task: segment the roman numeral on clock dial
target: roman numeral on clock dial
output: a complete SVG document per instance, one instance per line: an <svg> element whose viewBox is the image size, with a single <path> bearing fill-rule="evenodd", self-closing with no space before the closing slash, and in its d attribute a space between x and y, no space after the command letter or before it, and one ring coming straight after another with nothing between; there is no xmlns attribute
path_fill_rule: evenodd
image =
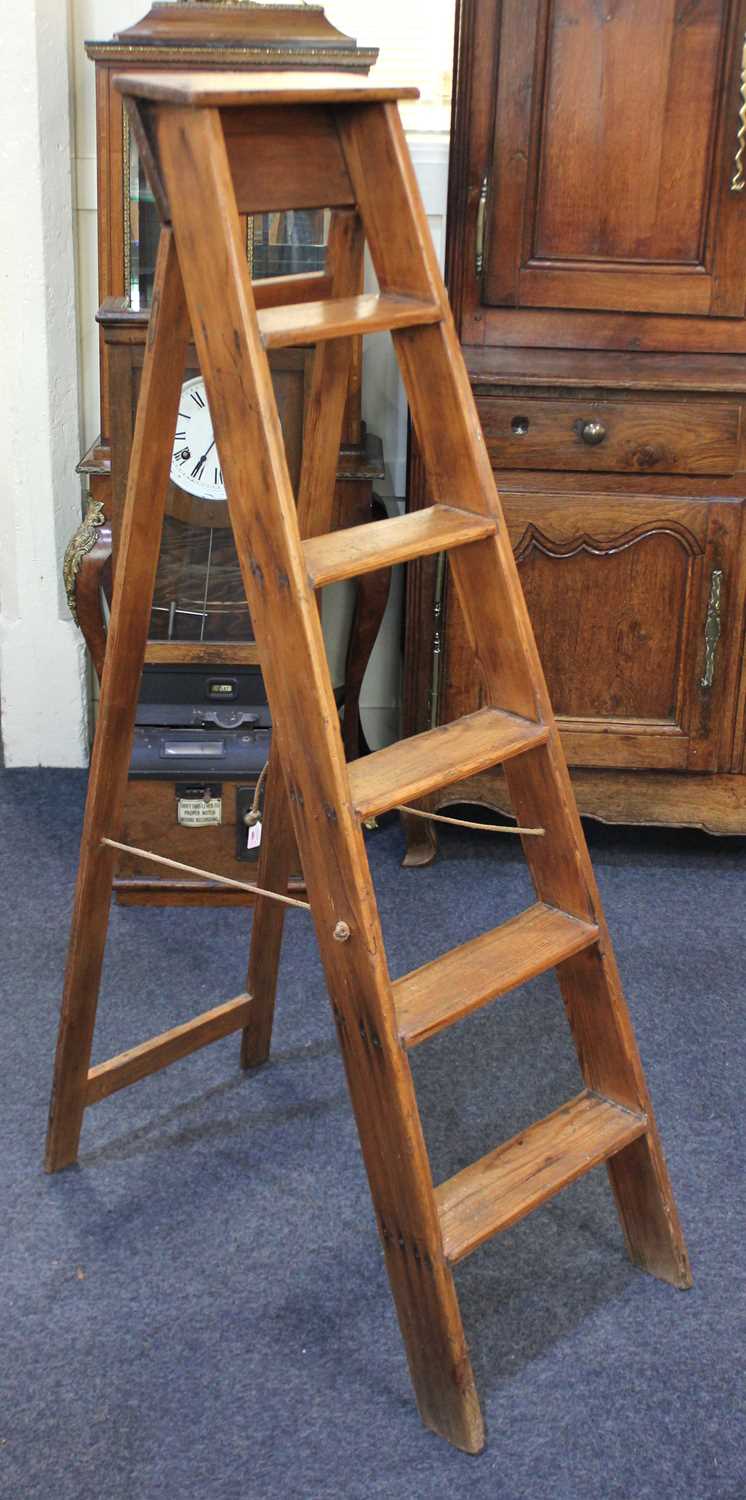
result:
<svg viewBox="0 0 746 1500"><path fill-rule="evenodd" d="M211 418L203 381L199 376L186 381L182 389L178 425L174 438L171 465L171 480L177 487L205 502L224 501L226 497L223 474L216 448Z"/></svg>

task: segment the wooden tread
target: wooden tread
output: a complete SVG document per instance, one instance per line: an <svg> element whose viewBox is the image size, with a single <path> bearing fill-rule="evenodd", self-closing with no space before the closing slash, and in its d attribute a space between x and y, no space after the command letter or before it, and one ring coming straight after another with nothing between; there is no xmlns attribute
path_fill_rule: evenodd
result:
<svg viewBox="0 0 746 1500"><path fill-rule="evenodd" d="M645 1133L648 1120L586 1090L557 1110L436 1188L435 1195L442 1231L444 1252L449 1262L456 1263L496 1233L509 1227L582 1175Z"/></svg>
<svg viewBox="0 0 746 1500"><path fill-rule="evenodd" d="M121 94L188 106L249 107L256 105L337 103L353 105L418 99L420 91L410 86L383 86L375 79L353 75L346 71L325 70L302 73L288 68L255 72L223 69L215 70L123 72L116 76L114 86Z"/></svg>
<svg viewBox="0 0 746 1500"><path fill-rule="evenodd" d="M430 555L494 535L497 525L493 518L446 505L435 505L406 515L343 529L305 541L303 547L310 582L316 588L419 557Z"/></svg>
<svg viewBox="0 0 746 1500"><path fill-rule="evenodd" d="M348 766L352 803L360 819L369 818L462 778L502 763L515 756L546 742L549 732L548 727L496 708L486 707L452 722L401 741L361 758Z"/></svg>
<svg viewBox="0 0 746 1500"><path fill-rule="evenodd" d="M411 1047L501 995L561 963L597 940L598 927L543 903L536 903L514 918L413 971L394 983L393 988L400 1037L407 1047Z"/></svg>
<svg viewBox="0 0 746 1500"><path fill-rule="evenodd" d="M391 330L439 322L442 317L438 304L402 295L365 295L278 306L259 310L257 315L263 344L266 349L272 349L313 344L329 339L365 335Z"/></svg>
<svg viewBox="0 0 746 1500"><path fill-rule="evenodd" d="M246 1026L251 1018L252 1001L249 993L242 994L190 1020L156 1036L90 1069L87 1076L86 1105L97 1102L113 1093L138 1081L209 1044Z"/></svg>

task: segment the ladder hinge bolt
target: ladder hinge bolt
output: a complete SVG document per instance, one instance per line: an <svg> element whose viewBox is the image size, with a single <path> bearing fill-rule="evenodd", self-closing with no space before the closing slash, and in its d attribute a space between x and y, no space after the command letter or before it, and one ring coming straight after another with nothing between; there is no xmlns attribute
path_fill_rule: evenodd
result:
<svg viewBox="0 0 746 1500"><path fill-rule="evenodd" d="M333 935L334 940L341 942L346 942L351 936L351 930L347 923L343 921L339 921L334 928Z"/></svg>

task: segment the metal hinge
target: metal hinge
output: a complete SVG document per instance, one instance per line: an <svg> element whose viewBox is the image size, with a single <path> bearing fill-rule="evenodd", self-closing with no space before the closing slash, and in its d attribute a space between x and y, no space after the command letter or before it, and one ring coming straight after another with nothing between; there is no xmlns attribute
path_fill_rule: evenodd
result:
<svg viewBox="0 0 746 1500"><path fill-rule="evenodd" d="M433 632L431 682L428 694L427 717L431 727L436 727L438 722L439 703L443 646L443 620L446 553L441 553L438 557L433 604Z"/></svg>
<svg viewBox="0 0 746 1500"><path fill-rule="evenodd" d="M702 688L709 689L713 686L715 671L717 649L721 633L721 616L723 571L719 568L712 571L709 598L704 631L705 645L705 659L703 673L700 684Z"/></svg>

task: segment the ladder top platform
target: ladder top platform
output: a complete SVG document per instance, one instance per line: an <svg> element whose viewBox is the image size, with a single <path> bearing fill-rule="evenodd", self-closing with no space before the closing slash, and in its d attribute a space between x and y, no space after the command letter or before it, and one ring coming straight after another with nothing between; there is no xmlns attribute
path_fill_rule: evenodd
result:
<svg viewBox="0 0 746 1500"><path fill-rule="evenodd" d="M180 72L125 72L115 76L114 85L124 95L184 106L242 107L267 104L286 105L310 103L351 104L362 102L378 103L418 99L420 90L412 87L383 87L365 77L350 77L350 73L336 72L303 73L293 70L258 73L234 71L202 72L196 70Z"/></svg>

